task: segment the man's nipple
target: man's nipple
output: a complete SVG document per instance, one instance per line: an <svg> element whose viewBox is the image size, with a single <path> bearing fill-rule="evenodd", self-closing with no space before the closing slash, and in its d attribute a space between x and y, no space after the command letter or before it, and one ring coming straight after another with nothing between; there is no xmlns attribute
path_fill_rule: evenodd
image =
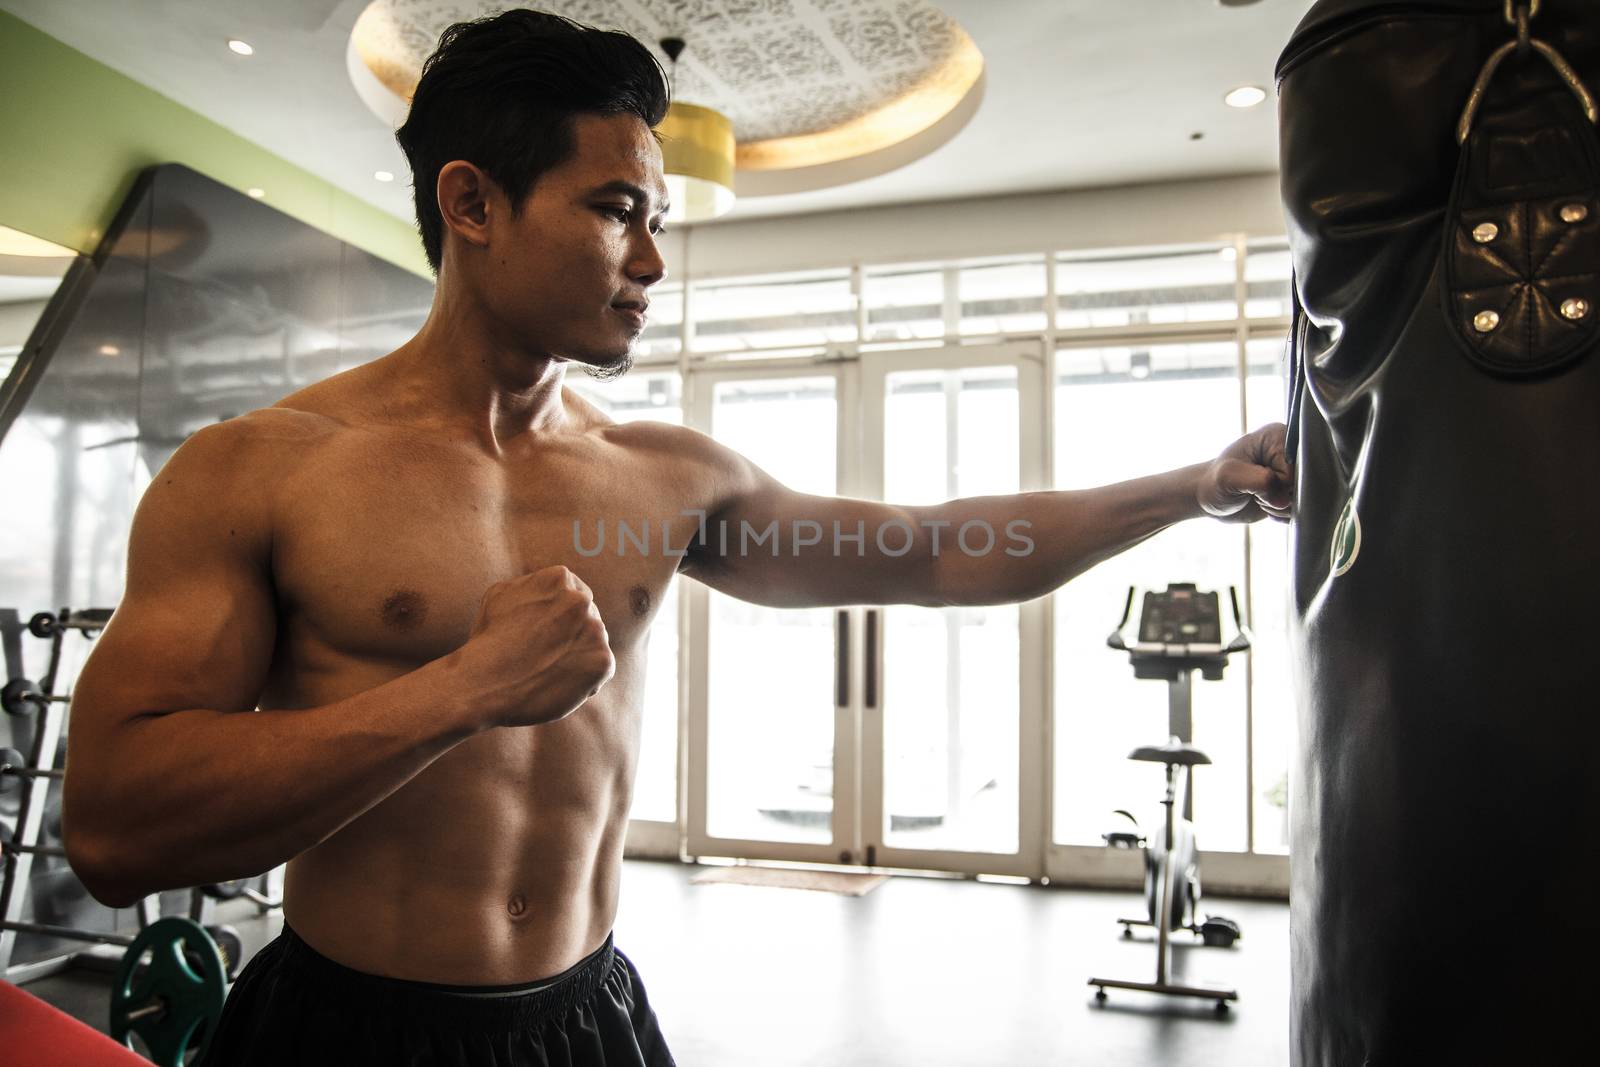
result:
<svg viewBox="0 0 1600 1067"><path fill-rule="evenodd" d="M380 610L380 615L385 624L395 630L402 632L412 631L420 627L426 619L428 608L425 598L419 593L412 590L402 589L394 592L385 600Z"/></svg>

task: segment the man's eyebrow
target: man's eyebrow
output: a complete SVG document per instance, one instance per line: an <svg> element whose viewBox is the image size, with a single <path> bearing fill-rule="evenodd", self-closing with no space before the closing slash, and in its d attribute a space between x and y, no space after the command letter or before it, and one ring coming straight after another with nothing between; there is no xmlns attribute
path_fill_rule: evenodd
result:
<svg viewBox="0 0 1600 1067"><path fill-rule="evenodd" d="M621 179L608 182L592 190L591 195L606 193L619 193L628 196L641 203L651 204L654 198L642 188L630 182ZM668 210L668 204L664 200L656 206L659 212L664 213Z"/></svg>

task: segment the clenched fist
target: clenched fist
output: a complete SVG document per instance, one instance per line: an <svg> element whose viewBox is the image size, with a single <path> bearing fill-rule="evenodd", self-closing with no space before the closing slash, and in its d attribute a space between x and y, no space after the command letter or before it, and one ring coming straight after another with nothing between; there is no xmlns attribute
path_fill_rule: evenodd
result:
<svg viewBox="0 0 1600 1067"><path fill-rule="evenodd" d="M1294 472L1285 455L1286 426L1276 423L1252 432L1231 445L1204 472L1196 495L1200 506L1210 515L1229 522L1254 522L1265 516L1287 522L1291 516L1294 491Z"/></svg>
<svg viewBox="0 0 1600 1067"><path fill-rule="evenodd" d="M459 681L493 726L526 726L553 722L568 715L600 690L611 678L616 668L604 624L588 586L565 566L554 566L490 586L484 595L469 639L454 655Z"/></svg>

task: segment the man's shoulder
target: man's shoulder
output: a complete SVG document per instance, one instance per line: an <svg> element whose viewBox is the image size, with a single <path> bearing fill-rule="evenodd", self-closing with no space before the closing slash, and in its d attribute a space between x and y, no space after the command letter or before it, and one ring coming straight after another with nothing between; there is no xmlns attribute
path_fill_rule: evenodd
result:
<svg viewBox="0 0 1600 1067"><path fill-rule="evenodd" d="M337 433L342 427L340 421L325 414L291 407L274 406L249 412L202 428L189 436L178 452L191 461L215 461L231 466L258 458L267 459L281 453L300 452L308 445Z"/></svg>
<svg viewBox="0 0 1600 1067"><path fill-rule="evenodd" d="M682 506L718 511L731 500L758 486L759 478L755 467L742 455L698 430L670 423L641 420L606 427L607 444L625 451L631 469L648 472L647 477L676 496Z"/></svg>
<svg viewBox="0 0 1600 1067"><path fill-rule="evenodd" d="M207 512L221 508L245 512L254 511L253 502L268 506L276 488L315 449L318 442L339 431L338 422L321 415L285 407L271 407L251 412L203 427L190 435L153 477L148 501L163 501L184 511Z"/></svg>
<svg viewBox="0 0 1600 1067"><path fill-rule="evenodd" d="M641 419L625 422L611 422L595 427L595 431L608 443L624 448L652 450L694 448L694 438L700 436L694 431L679 425L658 421Z"/></svg>
<svg viewBox="0 0 1600 1067"><path fill-rule="evenodd" d="M657 452L686 459L694 459L714 456L725 449L708 436L694 429L677 424L651 420L641 419L627 422L613 422L597 428L604 441L619 447L644 451Z"/></svg>
<svg viewBox="0 0 1600 1067"><path fill-rule="evenodd" d="M647 420L638 420L625 423L613 423L600 431L607 444L633 453L637 458L658 461L664 466L696 477L731 474L740 470L744 462L739 454L700 431L676 424Z"/></svg>

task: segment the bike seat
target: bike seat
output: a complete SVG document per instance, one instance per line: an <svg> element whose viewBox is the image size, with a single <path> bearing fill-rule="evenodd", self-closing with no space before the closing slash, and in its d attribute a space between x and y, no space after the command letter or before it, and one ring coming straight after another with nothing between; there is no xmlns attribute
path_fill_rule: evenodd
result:
<svg viewBox="0 0 1600 1067"><path fill-rule="evenodd" d="M1210 764L1211 760L1204 752L1193 746L1179 741L1173 741L1161 746L1141 746L1128 755L1130 760L1189 766Z"/></svg>

